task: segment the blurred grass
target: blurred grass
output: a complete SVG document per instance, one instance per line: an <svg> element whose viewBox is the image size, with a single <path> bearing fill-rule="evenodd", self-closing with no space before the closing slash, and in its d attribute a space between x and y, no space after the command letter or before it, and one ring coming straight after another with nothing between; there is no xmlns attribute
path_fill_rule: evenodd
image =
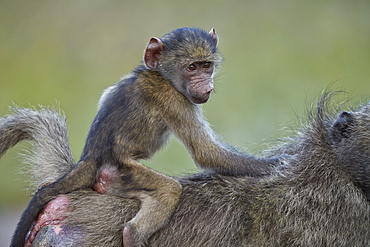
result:
<svg viewBox="0 0 370 247"><path fill-rule="evenodd" d="M75 158L81 153L90 124L96 113L96 105L103 89L113 84L124 74L128 73L139 64L146 43L152 35L158 37L178 27L193 26L209 29L214 26L220 38L219 48L226 59L216 79L216 92L209 103L204 106L205 114L215 129L227 142L244 148L251 152L258 152L266 148L265 142L272 141L285 133L284 126L295 127L307 108L326 87L334 83L333 88L346 90L357 99L365 99L369 96L370 82L370 1L364 1L232 1L115 1L81 0L77 1L0 1L0 116L4 115L13 103L25 107L39 104L60 107L66 114L68 120L70 140ZM16 157L19 149L15 148L7 153L0 161L0 206L24 205L28 199L27 194L23 189L27 185L15 171L20 163ZM171 141L166 149L158 154L146 164L169 175L179 175L197 170L186 151L177 141Z"/></svg>

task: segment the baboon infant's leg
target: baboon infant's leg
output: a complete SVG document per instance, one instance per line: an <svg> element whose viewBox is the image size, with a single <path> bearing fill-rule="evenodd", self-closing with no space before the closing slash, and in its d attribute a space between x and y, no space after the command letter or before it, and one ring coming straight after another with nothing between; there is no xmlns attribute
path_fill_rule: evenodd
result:
<svg viewBox="0 0 370 247"><path fill-rule="evenodd" d="M123 167L118 168L115 166L105 166L100 172L95 185L93 189L100 193L105 193L123 197L140 199L141 203L141 207L136 216L126 223L123 232L123 238L124 246L140 246L145 243L152 234L163 227L168 221L178 204L182 191L182 187L180 183L174 179L159 173L133 160L125 161Z"/></svg>
<svg viewBox="0 0 370 247"><path fill-rule="evenodd" d="M138 198L141 202L141 206L136 216L126 223L123 230L123 239L124 245L129 247L140 246L147 241L150 236L166 224L176 207L178 203L182 190L181 184L176 180L154 171L135 161L131 161L129 165L118 171L116 167L110 166L104 167L98 175L97 182L94 186L94 190L103 194L105 193L123 197ZM40 215L27 236L25 247L30 247L39 231L46 226L52 226L51 230L55 233L53 236L59 237L59 231L63 231L61 221L66 218L65 214L69 211L70 199L62 194L48 203Z"/></svg>

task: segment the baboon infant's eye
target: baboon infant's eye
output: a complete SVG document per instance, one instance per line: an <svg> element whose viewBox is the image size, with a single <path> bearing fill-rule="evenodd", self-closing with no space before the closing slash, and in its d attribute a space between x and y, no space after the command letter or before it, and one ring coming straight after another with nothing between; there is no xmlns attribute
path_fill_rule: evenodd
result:
<svg viewBox="0 0 370 247"><path fill-rule="evenodd" d="M210 68L212 64L212 62L204 62L203 67L206 68Z"/></svg>
<svg viewBox="0 0 370 247"><path fill-rule="evenodd" d="M196 70L196 65L195 64L191 64L187 66L187 70L192 71Z"/></svg>

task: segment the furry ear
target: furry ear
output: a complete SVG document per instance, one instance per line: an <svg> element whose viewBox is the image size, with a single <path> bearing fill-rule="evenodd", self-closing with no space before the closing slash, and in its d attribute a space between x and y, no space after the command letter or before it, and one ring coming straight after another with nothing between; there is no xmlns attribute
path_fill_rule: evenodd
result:
<svg viewBox="0 0 370 247"><path fill-rule="evenodd" d="M162 53L163 47L163 42L159 39L154 37L152 38L151 38L145 50L144 55L144 62L147 67L154 70L158 68L159 64L159 60Z"/></svg>
<svg viewBox="0 0 370 247"><path fill-rule="evenodd" d="M332 143L333 144L337 144L346 138L349 138L351 133L351 125L352 125L354 121L354 117L352 113L343 111L339 115L336 120L333 124L330 129L330 139Z"/></svg>
<svg viewBox="0 0 370 247"><path fill-rule="evenodd" d="M216 33L214 28L212 28L209 33L212 38L214 40L216 47L218 43L218 37Z"/></svg>

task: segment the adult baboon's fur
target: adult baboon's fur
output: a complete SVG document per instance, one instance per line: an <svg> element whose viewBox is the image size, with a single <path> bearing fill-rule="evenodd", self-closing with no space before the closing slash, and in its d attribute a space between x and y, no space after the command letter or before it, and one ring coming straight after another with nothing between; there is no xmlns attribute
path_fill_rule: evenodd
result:
<svg viewBox="0 0 370 247"><path fill-rule="evenodd" d="M270 152L271 156L278 154L288 154L286 162L276 169L275 174L259 178L243 176L224 176L213 173L201 173L178 179L184 188L179 205L167 226L153 235L149 241L149 246L370 246L370 116L370 103L366 104L354 111L331 114L327 106L331 93L325 93L320 99L316 109L309 116L309 123L285 143ZM66 219L56 226L45 226L38 234L33 245L40 246L120 246L122 242L122 227L125 222L135 215L139 207L138 201L99 194L90 190L81 190L64 195L70 202L69 212ZM55 168L50 159L55 156L55 163L68 165L70 161L70 149L63 149L48 151L49 146L43 146L44 151L36 152L32 157L42 161L44 155L48 155L50 164L44 163L40 166L32 165L31 170L45 169L55 175ZM43 135L35 141L36 145L49 138L53 143L67 140L54 136ZM44 174L37 178L40 183L44 182ZM63 126L54 129L64 133ZM10 137L1 138L1 145ZM56 157L65 157L67 161L62 161ZM10 145L0 148L4 152Z"/></svg>

